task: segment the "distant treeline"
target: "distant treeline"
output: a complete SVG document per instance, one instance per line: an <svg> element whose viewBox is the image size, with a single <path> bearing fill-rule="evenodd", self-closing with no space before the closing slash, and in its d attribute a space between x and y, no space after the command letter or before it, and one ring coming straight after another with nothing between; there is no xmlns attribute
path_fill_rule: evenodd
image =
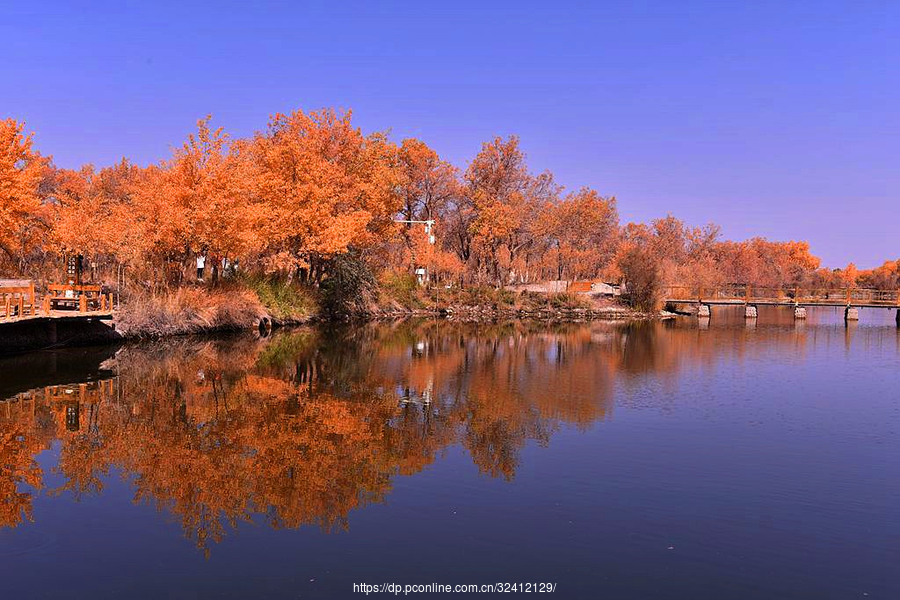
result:
<svg viewBox="0 0 900 600"><path fill-rule="evenodd" d="M407 138L396 144L384 132L366 135L352 125L350 112L297 112L273 115L266 129L249 138L234 139L211 126L208 116L168 160L143 168L127 160L102 168L61 169L35 149L21 122L0 120L0 276L54 277L65 254L81 254L107 282L129 282L154 287L181 283L188 277L198 256L207 256L213 272L222 264L238 265L242 271L274 273L316 285L327 277L341 257L351 256L375 275L408 273L425 266L431 282L500 285L550 279L665 282L710 286L725 283L748 283L764 286L862 286L897 289L900 260L870 271L820 269L806 241L773 242L760 237L741 242L721 240L718 226L689 227L671 215L645 224L619 223L616 199L587 188L566 192L549 172L532 174L516 137L488 140L463 171L441 158L421 140ZM396 221L435 221L429 235L424 223L400 223Z"/></svg>

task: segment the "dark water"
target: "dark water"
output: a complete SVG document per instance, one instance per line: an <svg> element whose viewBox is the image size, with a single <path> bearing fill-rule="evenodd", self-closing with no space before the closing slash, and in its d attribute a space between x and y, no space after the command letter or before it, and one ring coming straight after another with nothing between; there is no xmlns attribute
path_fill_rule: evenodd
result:
<svg viewBox="0 0 900 600"><path fill-rule="evenodd" d="M891 311L862 311L862 322L845 329L839 310L811 309L808 322L795 325L789 310L762 309L758 322L747 324L736 310L716 309L709 324L688 318L664 324L474 325L433 322L370 326L344 331L290 331L265 339L248 336L36 354L0 360L0 504L0 588L3 598L257 598L365 597L353 591L353 583L446 584L553 583L559 598L900 598L900 337Z"/></svg>

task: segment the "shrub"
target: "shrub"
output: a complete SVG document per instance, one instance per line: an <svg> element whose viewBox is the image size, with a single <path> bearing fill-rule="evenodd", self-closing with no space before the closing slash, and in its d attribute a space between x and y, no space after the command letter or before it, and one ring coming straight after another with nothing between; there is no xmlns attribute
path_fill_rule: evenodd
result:
<svg viewBox="0 0 900 600"><path fill-rule="evenodd" d="M354 251L334 257L327 271L327 276L321 285L322 293L322 307L326 316L337 319L344 319L361 315L367 313L377 297L377 283L367 263Z"/></svg>
<svg viewBox="0 0 900 600"><path fill-rule="evenodd" d="M415 276L409 273L393 271L388 271L381 276L380 281L380 289L385 300L390 301L394 301L408 308L421 308L422 302L419 296L419 287L418 282Z"/></svg>
<svg viewBox="0 0 900 600"><path fill-rule="evenodd" d="M659 310L660 306L660 269L657 261L647 250L637 247L633 247L624 253L619 262L619 266L626 281L627 299L634 308L648 312Z"/></svg>
<svg viewBox="0 0 900 600"><path fill-rule="evenodd" d="M317 312L318 308L318 303L315 290L295 282L290 282L278 277L258 275L245 275L242 280L246 286L253 290L261 302L273 317L281 320L300 319L308 317Z"/></svg>
<svg viewBox="0 0 900 600"><path fill-rule="evenodd" d="M530 310L549 309L553 310L587 308L591 306L587 298L578 294L565 292L553 293L547 293L523 291L519 294L518 303L521 307Z"/></svg>
<svg viewBox="0 0 900 600"><path fill-rule="evenodd" d="M472 286L464 288L454 288L453 294L452 303L468 306L490 306L494 308L510 307L515 303L516 297L516 293L510 290L503 289L499 289L489 286Z"/></svg>
<svg viewBox="0 0 900 600"><path fill-rule="evenodd" d="M547 301L552 308L559 309L569 309L586 308L590 305L586 298L575 293L561 292L557 293L548 294Z"/></svg>

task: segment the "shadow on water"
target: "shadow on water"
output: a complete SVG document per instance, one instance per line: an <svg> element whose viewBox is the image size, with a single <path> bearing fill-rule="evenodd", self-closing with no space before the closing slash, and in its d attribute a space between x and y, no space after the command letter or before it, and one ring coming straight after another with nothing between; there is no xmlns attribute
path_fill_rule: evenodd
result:
<svg viewBox="0 0 900 600"><path fill-rule="evenodd" d="M115 355L118 345L105 345L92 347L67 348L0 357L0 398L6 398L31 389L51 385L84 382L111 378L115 372L109 368L109 362Z"/></svg>

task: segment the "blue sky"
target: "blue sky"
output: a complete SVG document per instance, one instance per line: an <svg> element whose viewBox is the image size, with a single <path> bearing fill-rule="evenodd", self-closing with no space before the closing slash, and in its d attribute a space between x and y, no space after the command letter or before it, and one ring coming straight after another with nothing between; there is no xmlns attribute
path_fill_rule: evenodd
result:
<svg viewBox="0 0 900 600"><path fill-rule="evenodd" d="M355 122L366 131L389 129L396 140L415 135L461 168L493 135L519 134L533 171L551 170L567 189L589 186L618 198L622 219L644 221L670 213L693 224L719 223L725 235L736 240L759 234L773 239L807 239L826 265L870 267L900 256L900 118L900 2L435 2L220 2L119 2L4 2L0 10L0 48L4 56L0 80L0 116L26 120L38 148L62 166L106 165L124 155L142 164L164 159L206 113L235 137L264 129L269 115L298 108L353 108Z"/></svg>

